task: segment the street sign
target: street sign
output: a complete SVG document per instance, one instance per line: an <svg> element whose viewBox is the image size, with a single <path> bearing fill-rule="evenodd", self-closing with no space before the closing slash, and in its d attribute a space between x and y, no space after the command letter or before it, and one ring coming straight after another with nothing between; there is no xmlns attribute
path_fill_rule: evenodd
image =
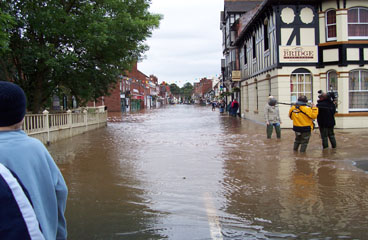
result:
<svg viewBox="0 0 368 240"><path fill-rule="evenodd" d="M241 79L241 71L232 71L232 79L233 83L235 81L240 81Z"/></svg>

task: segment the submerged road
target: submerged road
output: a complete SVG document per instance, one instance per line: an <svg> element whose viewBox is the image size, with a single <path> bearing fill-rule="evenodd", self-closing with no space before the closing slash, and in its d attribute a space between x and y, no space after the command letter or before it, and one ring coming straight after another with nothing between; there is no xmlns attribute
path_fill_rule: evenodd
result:
<svg viewBox="0 0 368 240"><path fill-rule="evenodd" d="M283 239L368 239L368 174L357 166L365 164L359 161L368 159L367 130L336 130L338 149L322 150L318 131L313 133L306 154L294 153L292 149L294 134L291 130L282 129L282 140L266 139L265 126L244 119L234 118L211 111L211 107L202 107L190 105L177 105L125 116L121 123L109 123L107 127L52 144L49 149L62 171L69 188L69 196L66 215L70 240L93 239Z"/></svg>

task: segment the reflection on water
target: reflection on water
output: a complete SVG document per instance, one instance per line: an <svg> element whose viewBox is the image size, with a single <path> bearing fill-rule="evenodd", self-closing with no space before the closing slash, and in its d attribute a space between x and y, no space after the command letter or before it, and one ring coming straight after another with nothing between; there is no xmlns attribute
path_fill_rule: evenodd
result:
<svg viewBox="0 0 368 240"><path fill-rule="evenodd" d="M366 227L368 223L368 174L353 164L366 159L368 150L362 146L367 131L337 131L338 148L322 151L318 132L314 132L306 154L294 153L292 149L294 135L291 130L282 129L282 140L266 139L265 126L243 119L222 116L206 107L176 105L161 109L125 116L123 122L110 124L105 128L53 144L48 148L61 167L70 191L66 214L68 223L69 239L333 239L341 238L354 239L367 239Z"/></svg>

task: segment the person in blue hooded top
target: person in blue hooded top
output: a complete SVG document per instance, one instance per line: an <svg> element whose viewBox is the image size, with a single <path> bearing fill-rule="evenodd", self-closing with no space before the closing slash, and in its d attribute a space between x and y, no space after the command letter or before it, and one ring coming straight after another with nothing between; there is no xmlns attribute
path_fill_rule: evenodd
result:
<svg viewBox="0 0 368 240"><path fill-rule="evenodd" d="M24 118L26 110L26 97L22 89L17 85L9 82L0 81L0 162L17 175L24 185L28 192L43 234L46 240L62 240L67 238L67 234L66 221L64 215L66 204L68 190L62 174L46 148L40 141L27 135L21 128Z"/></svg>

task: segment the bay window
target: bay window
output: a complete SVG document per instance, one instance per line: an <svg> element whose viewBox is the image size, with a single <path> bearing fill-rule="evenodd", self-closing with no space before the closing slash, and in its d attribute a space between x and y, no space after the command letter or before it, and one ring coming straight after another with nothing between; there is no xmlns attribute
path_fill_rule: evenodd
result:
<svg viewBox="0 0 368 240"><path fill-rule="evenodd" d="M352 111L368 111L368 70L354 70L349 73L349 110Z"/></svg>
<svg viewBox="0 0 368 240"><path fill-rule="evenodd" d="M368 39L368 9L366 8L358 7L356 8L352 8L348 10L348 35L349 39Z"/></svg>

